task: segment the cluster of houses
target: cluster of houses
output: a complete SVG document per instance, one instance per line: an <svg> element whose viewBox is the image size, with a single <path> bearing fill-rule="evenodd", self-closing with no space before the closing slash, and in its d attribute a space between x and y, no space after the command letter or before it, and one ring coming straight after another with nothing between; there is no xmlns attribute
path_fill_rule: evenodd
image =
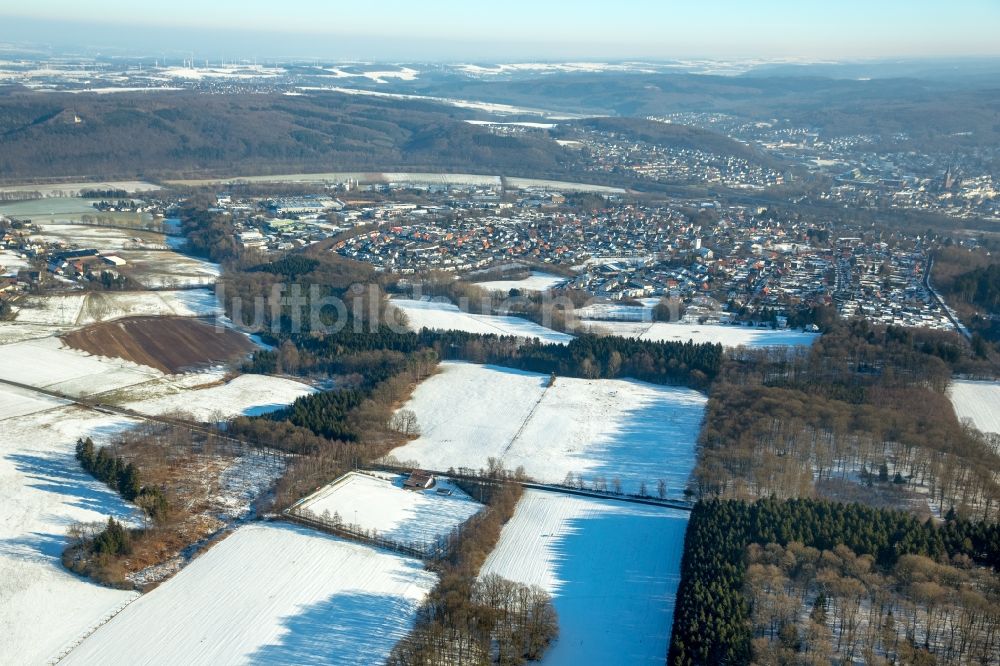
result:
<svg viewBox="0 0 1000 666"><path fill-rule="evenodd" d="M0 292L10 293L27 290L41 282L44 273L63 280L78 280L106 273L118 278L120 268L125 267L128 261L117 255L90 248L70 249L58 248L32 239L26 231L28 223L22 222L15 228L7 225L7 230L0 232Z"/></svg>
<svg viewBox="0 0 1000 666"><path fill-rule="evenodd" d="M943 329L952 329L952 321L928 288L924 279L927 268L927 255L918 249L895 249L882 242L866 242L859 238L841 238L837 244L837 286L834 297L840 311L846 317L863 316L870 321L887 324Z"/></svg>
<svg viewBox="0 0 1000 666"><path fill-rule="evenodd" d="M219 207L233 213L241 246L264 253L292 249L340 235L330 250L373 265L379 270L405 275L444 270L460 274L516 263L538 266L549 264L574 268L575 274L565 285L615 302L672 297L691 303L701 298L724 304L730 315L751 320L760 313L781 314L797 306L835 305L847 316L861 313L876 320L927 326L945 326L947 320L921 283L924 254L920 249L903 250L864 242L832 243L830 227L815 223L774 219L765 208L697 201L662 204L626 203L611 195L600 211L584 212L567 204L563 196L548 190L522 191L517 196L505 195L499 185L435 186L397 185L407 192L400 202L394 196L396 185L369 186L388 195L355 199L345 196L318 195L235 202L220 196ZM890 268L889 280L873 278L869 269L873 262Z"/></svg>
<svg viewBox="0 0 1000 666"><path fill-rule="evenodd" d="M117 269L123 267L127 264L126 260L114 254L104 254L95 249L74 249L54 252L48 255L47 268L48 272L55 275L73 279L109 271L113 276L117 276Z"/></svg>
<svg viewBox="0 0 1000 666"><path fill-rule="evenodd" d="M578 137L579 143L587 148L590 159L588 168L593 171L612 173L626 172L644 179L676 183L710 183L741 190L759 190L784 184L784 175L781 171L738 156L717 154L703 150L661 145L638 141L610 132L590 132Z"/></svg>

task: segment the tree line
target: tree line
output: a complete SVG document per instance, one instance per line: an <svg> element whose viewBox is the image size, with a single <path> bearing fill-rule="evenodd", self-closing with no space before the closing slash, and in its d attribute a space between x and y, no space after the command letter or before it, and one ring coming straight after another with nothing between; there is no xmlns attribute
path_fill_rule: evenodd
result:
<svg viewBox="0 0 1000 666"><path fill-rule="evenodd" d="M75 449L77 458L83 469L98 480L103 482L111 489L116 491L126 500L137 504L156 523L164 522L168 514L168 503L164 492L158 487L143 484L139 469L134 463L112 454L107 446L96 449L91 437L85 439L78 439Z"/></svg>
<svg viewBox="0 0 1000 666"><path fill-rule="evenodd" d="M922 556L938 563L963 557L978 565L1000 568L1000 526L994 523L953 520L940 527L904 512L810 499L764 499L752 503L739 500L700 501L693 510L687 532L681 566L681 582L678 589L668 663L672 665L729 663L745 664L758 657L753 650L753 607L747 596L747 552L752 543L762 547L772 543L787 549L791 545L832 552L843 546L856 556L869 556L873 567L890 572L905 556Z"/></svg>
<svg viewBox="0 0 1000 666"><path fill-rule="evenodd" d="M394 648L387 662L391 666L431 666L439 664L502 665L511 666L540 660L558 632L557 617L549 595L539 588L510 581L495 575L478 576L483 563L496 544L503 526L512 516L522 491L518 484L500 481L502 474L492 480L456 482L470 495L482 498L486 503L486 508L470 518L461 528L449 536L448 556L434 567L440 580L419 610L414 628Z"/></svg>

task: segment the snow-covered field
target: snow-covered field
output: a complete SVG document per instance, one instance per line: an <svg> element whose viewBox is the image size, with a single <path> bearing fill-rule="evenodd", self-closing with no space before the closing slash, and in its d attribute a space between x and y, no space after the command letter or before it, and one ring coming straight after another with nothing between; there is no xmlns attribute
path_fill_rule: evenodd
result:
<svg viewBox="0 0 1000 666"><path fill-rule="evenodd" d="M427 300L393 299L392 305L406 314L410 328L418 331L422 328L465 331L473 333L508 335L512 335L528 338L538 338L544 342L565 343L572 339L570 335L549 329L523 318L511 316L473 314L461 311L457 306L450 303Z"/></svg>
<svg viewBox="0 0 1000 666"><path fill-rule="evenodd" d="M67 403L61 400L16 387L4 385L0 391L0 421L30 414L51 409Z"/></svg>
<svg viewBox="0 0 1000 666"><path fill-rule="evenodd" d="M163 375L157 370L118 359L94 356L63 346L58 338L51 337L0 346L0 379L61 392L73 396L95 395L133 385L147 382Z"/></svg>
<svg viewBox="0 0 1000 666"><path fill-rule="evenodd" d="M533 271L528 278L517 280L500 280L475 283L482 289L507 293L512 289L517 289L522 291L539 292L547 291L566 282L566 278L551 274L537 271Z"/></svg>
<svg viewBox="0 0 1000 666"><path fill-rule="evenodd" d="M161 186L141 181L107 181L103 182L33 184L17 185L0 187L0 193L19 192L38 192L44 197L74 197L85 191L102 190L112 190L121 189L131 193L139 193L160 190Z"/></svg>
<svg viewBox="0 0 1000 666"><path fill-rule="evenodd" d="M959 420L970 419L977 429L985 433L1000 433L1000 382L955 380L949 389L948 394Z"/></svg>
<svg viewBox="0 0 1000 666"><path fill-rule="evenodd" d="M685 341L692 340L696 343L717 343L727 347L809 346L819 337L819 333L810 333L789 329L778 329L747 327L741 326L655 322L606 321L585 320L580 324L596 333L602 333L653 341Z"/></svg>
<svg viewBox="0 0 1000 666"><path fill-rule="evenodd" d="M523 583L538 585L552 594L559 620L560 636L541 662L546 666L575 666L579 664L663 664L670 634L687 518L681 511L539 491L526 490L511 520L504 528L497 546L482 567L481 575L494 574Z"/></svg>
<svg viewBox="0 0 1000 666"><path fill-rule="evenodd" d="M12 275L16 276L18 270L29 267L27 260L16 253L8 250L0 250L0 276L8 275Z"/></svg>
<svg viewBox="0 0 1000 666"><path fill-rule="evenodd" d="M60 560L67 527L72 521L106 521L108 514L128 519L136 514L114 492L85 473L74 458L73 447L77 437L92 436L98 444L106 443L109 436L135 424L123 417L90 412L73 406L59 406L57 400L25 395L20 389L0 385L0 408L11 417L0 421L0 624L0 664L40 664L83 633L104 616L135 597L135 593L97 586L63 569ZM50 402L49 410L36 410L40 402Z"/></svg>
<svg viewBox="0 0 1000 666"><path fill-rule="evenodd" d="M195 420L206 422L224 420L239 415L259 415L278 410L293 402L296 398L315 392L312 387L292 380L264 375L246 374L237 377L227 383L192 390L167 384L162 388L169 393L137 401L127 402L123 406L144 414L156 415L181 412L191 415Z"/></svg>
<svg viewBox="0 0 1000 666"><path fill-rule="evenodd" d="M73 455L76 438L91 436L99 446L138 422L125 417L89 411L27 390L0 384L0 623L0 663L41 663L78 639L110 613L134 598L134 593L104 589L66 571L59 561L68 525L73 521L102 521L110 514L138 521L137 514L112 491L83 472ZM156 413L183 408L200 418L262 412L280 407L312 389L308 386L280 378L249 375L215 386L223 371L214 371L171 377L139 373L131 378L144 382L126 387L121 393L146 396L146 400L133 405L137 410ZM39 383L56 380L56 387L74 393L100 393L128 383L121 380L133 372L107 360L53 348L54 337L30 343L0 346L0 375ZM259 461L237 457L222 475L219 500L225 512L236 517L246 512L256 492L270 484L281 469L263 468Z"/></svg>
<svg viewBox="0 0 1000 666"><path fill-rule="evenodd" d="M209 289L192 289L187 290L132 292L79 292L66 294L27 296L19 300L16 324L41 324L53 327L75 327L132 316L202 316L218 314L221 310L214 292Z"/></svg>
<svg viewBox="0 0 1000 666"><path fill-rule="evenodd" d="M116 253L127 248L144 247L151 249L166 249L167 246L162 235L129 228L105 227L61 222L51 223L39 223L35 221L41 233L31 234L32 240L48 243L64 243L69 246L93 248L105 253ZM134 223L138 223L140 216L125 218Z"/></svg>
<svg viewBox="0 0 1000 666"><path fill-rule="evenodd" d="M344 523L365 530L374 530L381 536L403 543L432 544L483 508L448 480L438 478L435 488L424 490L404 490L402 475L389 475L385 478L377 478L371 475L352 472L303 500L295 507L296 511L324 518L338 514ZM450 489L451 495L443 495L436 492L440 488Z"/></svg>
<svg viewBox="0 0 1000 666"><path fill-rule="evenodd" d="M362 546L293 525L256 523L241 528L193 562L173 578L135 602L70 653L64 664L289 664L370 664L383 662L396 642L410 630L417 608L435 582L435 576L424 570L420 561Z"/></svg>
<svg viewBox="0 0 1000 666"><path fill-rule="evenodd" d="M118 253L130 266L130 275L146 288L155 289L178 287L205 286L213 285L221 273L218 265L210 262L170 251L140 250L125 250Z"/></svg>
<svg viewBox="0 0 1000 666"><path fill-rule="evenodd" d="M212 289L187 289L182 290L147 292L96 292L89 295L77 324L89 324L131 316L205 316L219 314L222 310Z"/></svg>
<svg viewBox="0 0 1000 666"><path fill-rule="evenodd" d="M603 194L624 194L625 190L621 188L583 183L513 177L506 180L508 187L519 189L540 189L570 192L589 192ZM549 115L549 118L554 120L567 119L566 117L558 117Z"/></svg>
<svg viewBox="0 0 1000 666"><path fill-rule="evenodd" d="M446 470L452 467L485 468L489 457L499 458L508 470L523 466L527 474L539 481L559 483L570 473L583 476L588 485L601 476L611 488L614 478L620 479L623 491L636 493L643 481L652 495L660 478L666 483L670 496L680 495L696 457L694 449L706 402L705 396L690 389L655 385L631 380L593 380L559 377L551 388L546 375L498 367L448 362L441 364L441 372L420 384L404 407L414 411L422 433L419 438L390 452L398 461L413 461L429 469Z"/></svg>
<svg viewBox="0 0 1000 666"><path fill-rule="evenodd" d="M55 327L68 327L76 325L87 295L81 292L67 294L28 296L21 298L17 304L17 316L15 320L15 324L38 324Z"/></svg>

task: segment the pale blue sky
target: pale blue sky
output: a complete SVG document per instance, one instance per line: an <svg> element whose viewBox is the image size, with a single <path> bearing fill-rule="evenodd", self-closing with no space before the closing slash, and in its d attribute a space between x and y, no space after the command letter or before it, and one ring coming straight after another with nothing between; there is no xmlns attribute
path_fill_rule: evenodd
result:
<svg viewBox="0 0 1000 666"><path fill-rule="evenodd" d="M845 58L1000 55L1000 0L577 0L563 3L538 0L501 0L490 3L447 0L376 0L351 2L311 0L172 0L138 3L133 0L36 0L30 2L3 0L0 4L0 41L41 41L57 44L76 37L82 43L112 46L191 49L203 43L205 49L253 51L265 56L300 55L312 50L316 56L345 57L384 53L395 58L457 59L538 57L655 58L692 57L768 57ZM144 27L144 37L113 23ZM101 22L81 28L80 22Z"/></svg>

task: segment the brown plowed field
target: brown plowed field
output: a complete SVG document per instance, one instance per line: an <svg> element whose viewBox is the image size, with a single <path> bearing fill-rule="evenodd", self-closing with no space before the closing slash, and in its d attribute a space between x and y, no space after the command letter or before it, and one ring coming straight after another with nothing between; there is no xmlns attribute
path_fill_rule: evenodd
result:
<svg viewBox="0 0 1000 666"><path fill-rule="evenodd" d="M180 317L135 317L92 325L63 336L62 340L71 347L97 355L121 358L172 374L191 367L238 359L252 351L255 346L244 335L227 328L216 329L214 324L203 319Z"/></svg>

